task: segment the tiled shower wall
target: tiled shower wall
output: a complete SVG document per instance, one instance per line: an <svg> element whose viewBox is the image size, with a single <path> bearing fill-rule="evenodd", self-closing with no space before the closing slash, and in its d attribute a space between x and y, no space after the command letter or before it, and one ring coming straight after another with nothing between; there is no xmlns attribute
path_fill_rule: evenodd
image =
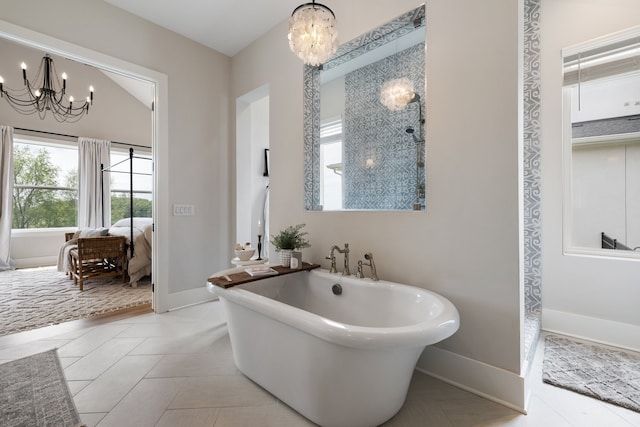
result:
<svg viewBox="0 0 640 427"><path fill-rule="evenodd" d="M345 106L344 140L349 141L344 148L344 180L344 209L366 209L401 210L412 209L414 202L424 203L424 129L420 123L424 110L424 97L399 111L391 111L380 103L380 88L387 81L394 78L407 77L413 82L415 93L424 94L425 67L424 42L347 74L345 80L346 99ZM411 126L418 141L405 130Z"/></svg>
<svg viewBox="0 0 640 427"><path fill-rule="evenodd" d="M541 275L541 240L540 207L541 203L540 184L540 71L540 0L525 0L524 33L524 83L523 154L524 162L523 167L524 181L523 185L524 235L524 280L525 318L524 339L525 359L529 359L534 353L540 331L542 304L541 296L542 292Z"/></svg>
<svg viewBox="0 0 640 427"><path fill-rule="evenodd" d="M525 309L529 312L540 314L542 309L541 300L541 247L540 206L541 202L540 189L540 77L540 0L525 0L524 57L524 144L523 151L524 163L523 167L524 181L524 266Z"/></svg>

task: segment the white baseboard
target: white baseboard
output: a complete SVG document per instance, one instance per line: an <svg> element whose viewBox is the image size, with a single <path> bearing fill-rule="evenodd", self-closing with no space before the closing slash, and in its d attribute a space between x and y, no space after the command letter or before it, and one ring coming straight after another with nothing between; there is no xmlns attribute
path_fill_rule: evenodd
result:
<svg viewBox="0 0 640 427"><path fill-rule="evenodd" d="M218 298L209 292L206 287L202 287L168 294L167 299L167 310L170 311L209 301L217 300Z"/></svg>
<svg viewBox="0 0 640 427"><path fill-rule="evenodd" d="M45 257L37 257L14 259L16 268L31 268L47 266L53 266L57 265L58 257L56 256L49 256Z"/></svg>
<svg viewBox="0 0 640 427"><path fill-rule="evenodd" d="M640 325L635 325L559 311L548 309L543 309L542 314L542 329L546 331L575 337L608 345L627 349L635 351L640 351Z"/></svg>
<svg viewBox="0 0 640 427"><path fill-rule="evenodd" d="M520 412L526 414L527 394L525 384L525 378L515 373L483 363L473 359L433 346L429 346L425 350L418 362L416 369L450 384Z"/></svg>

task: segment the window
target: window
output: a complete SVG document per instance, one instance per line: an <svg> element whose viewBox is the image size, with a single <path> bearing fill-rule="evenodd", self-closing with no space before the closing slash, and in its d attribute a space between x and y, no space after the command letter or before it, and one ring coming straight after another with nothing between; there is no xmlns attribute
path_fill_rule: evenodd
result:
<svg viewBox="0 0 640 427"><path fill-rule="evenodd" d="M78 151L76 146L56 143L40 139L26 139L16 136L14 140L13 154L14 168L13 217L12 229L19 229L63 227L72 227L77 225L77 177Z"/></svg>
<svg viewBox="0 0 640 427"><path fill-rule="evenodd" d="M320 130L320 170L322 171L320 178L320 202L324 210L338 210L343 208L342 191L342 174L343 170L342 149L342 122L340 118L329 120L322 124Z"/></svg>
<svg viewBox="0 0 640 427"><path fill-rule="evenodd" d="M105 180L109 175L111 190L111 220L113 224L120 219L130 217L130 200L129 193L131 184L129 175L130 167L129 155L128 151L112 146L111 155L111 172L105 174ZM134 152L132 169L133 175L133 217L152 217L152 167L151 154L138 150Z"/></svg>
<svg viewBox="0 0 640 427"><path fill-rule="evenodd" d="M640 256L640 136L640 68L636 65L640 59L640 27L563 51L564 62L565 154L565 216L564 221L565 249L574 253L588 253L624 257Z"/></svg>
<svg viewBox="0 0 640 427"><path fill-rule="evenodd" d="M14 169L13 216L12 229L35 229L77 226L78 184L78 148L75 142L64 142L42 138L15 135L13 151ZM110 179L112 223L130 216L130 200L129 151L113 144L111 150L111 173L105 173L104 179ZM152 217L152 165L150 152L137 150L133 158L133 217Z"/></svg>

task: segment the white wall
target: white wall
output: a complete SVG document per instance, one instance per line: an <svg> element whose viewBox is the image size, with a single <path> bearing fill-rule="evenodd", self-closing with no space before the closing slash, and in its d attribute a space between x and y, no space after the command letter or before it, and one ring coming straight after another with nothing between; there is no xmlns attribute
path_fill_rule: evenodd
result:
<svg viewBox="0 0 640 427"><path fill-rule="evenodd" d="M174 301L186 303L207 295L204 284L210 274L228 265L231 249L228 245L229 237L228 145L230 58L109 5L100 0L59 0L43 2L36 0L19 1L1 0L2 19L16 25L164 74L168 77L167 98L159 100L159 106L169 109L161 112L169 121L158 125L168 132L163 151L155 160L159 184L155 195L157 205L164 209L156 213L156 236L162 257L160 269L162 276L154 279ZM172 217L170 208L174 202L195 205L195 216ZM92 21L90 25L81 25L88 20Z"/></svg>
<svg viewBox="0 0 640 427"><path fill-rule="evenodd" d="M248 242L257 250L257 232L259 220L263 222L263 235L268 227L264 225L263 210L266 187L269 183L269 178L264 176L264 150L269 148L269 104L268 87L264 87L238 98L236 106L236 180L237 184L236 201L236 232L235 239L237 243L244 244ZM263 245L262 257L269 256L265 253ZM264 243L266 236L262 235Z"/></svg>
<svg viewBox="0 0 640 427"><path fill-rule="evenodd" d="M521 26L518 1L494 0L483 2L453 0L427 3L427 208L426 212L303 212L303 167L302 63L289 51L285 21L232 59L232 99L266 83L270 84L271 206L272 232L292 224L306 222L313 246L303 252L305 260L317 262L328 268L325 258L332 244L350 243L352 266L368 251L373 252L381 278L431 289L449 298L461 314L461 328L453 337L439 344L439 349L466 367L483 365L490 374L453 380L490 395L498 372L513 380L521 371L520 336L522 286L519 275L518 153L519 33ZM345 42L419 5L419 0L355 0L330 4L339 21L340 41ZM427 370L438 370L427 355L420 362L420 367ZM513 402L523 398L520 390L501 399ZM474 48L473 40L481 40L483 48ZM484 381L472 384L480 376Z"/></svg>
<svg viewBox="0 0 640 427"><path fill-rule="evenodd" d="M637 25L640 14L640 3L636 0L543 0L541 7L541 46L542 92L541 115L542 166L543 306L543 327L636 348L640 348L640 309L638 311L640 266L640 261L569 255L563 254L562 203L563 198L562 131L562 66L561 49Z"/></svg>

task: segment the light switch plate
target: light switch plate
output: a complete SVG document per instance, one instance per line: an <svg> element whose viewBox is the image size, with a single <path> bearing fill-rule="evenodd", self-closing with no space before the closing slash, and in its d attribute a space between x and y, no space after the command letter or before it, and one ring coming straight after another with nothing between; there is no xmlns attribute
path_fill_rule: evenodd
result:
<svg viewBox="0 0 640 427"><path fill-rule="evenodd" d="M176 216L193 216L194 214L194 205L180 204L174 204L173 207L173 215Z"/></svg>

